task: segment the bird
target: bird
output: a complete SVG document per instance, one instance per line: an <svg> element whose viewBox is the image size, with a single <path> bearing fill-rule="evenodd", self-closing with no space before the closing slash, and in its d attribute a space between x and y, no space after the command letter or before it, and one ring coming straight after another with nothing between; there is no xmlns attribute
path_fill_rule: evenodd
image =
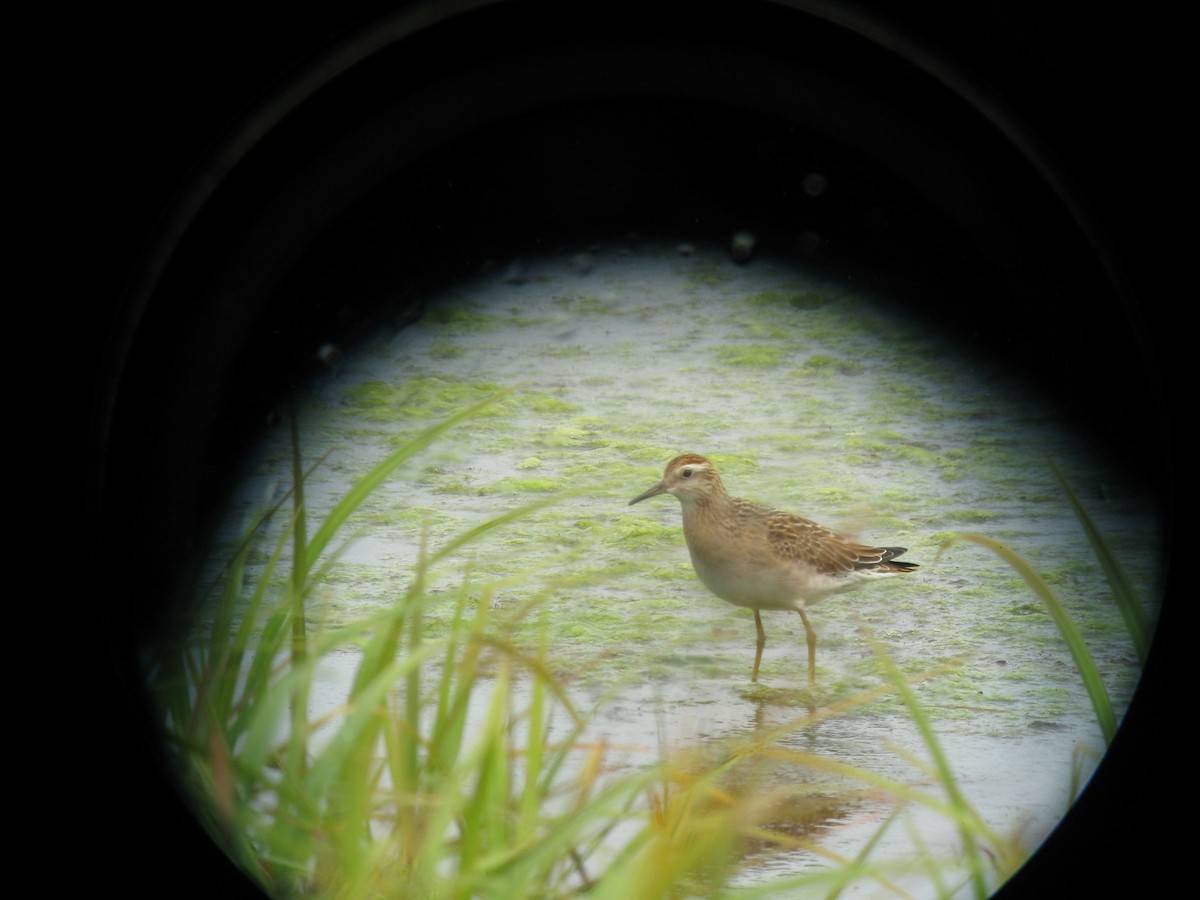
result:
<svg viewBox="0 0 1200 900"><path fill-rule="evenodd" d="M629 501L629 506L661 494L673 494L681 503L684 535L694 569L701 582L721 600L753 610L757 632L757 648L750 682L756 683L766 639L760 612L764 610L796 610L804 623L808 650L808 684L816 684L815 657L817 638L805 608L829 596L878 580L913 572L919 565L898 559L908 548L864 546L808 519L729 495L714 464L703 456L688 453L669 460L660 482Z"/></svg>

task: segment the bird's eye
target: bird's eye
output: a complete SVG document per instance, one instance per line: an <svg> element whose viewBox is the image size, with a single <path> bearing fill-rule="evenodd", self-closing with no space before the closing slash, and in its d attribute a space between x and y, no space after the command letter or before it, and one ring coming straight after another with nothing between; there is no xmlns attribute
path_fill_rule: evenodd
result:
<svg viewBox="0 0 1200 900"><path fill-rule="evenodd" d="M686 478L692 477L694 470L690 468L684 468L681 472L681 477Z"/></svg>

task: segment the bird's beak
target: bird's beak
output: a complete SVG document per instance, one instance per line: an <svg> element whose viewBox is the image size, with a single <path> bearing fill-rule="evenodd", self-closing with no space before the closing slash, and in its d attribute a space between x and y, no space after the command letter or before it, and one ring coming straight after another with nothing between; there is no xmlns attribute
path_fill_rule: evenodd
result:
<svg viewBox="0 0 1200 900"><path fill-rule="evenodd" d="M667 492L664 480L659 483L630 501L628 505L632 505L649 498Z"/></svg>

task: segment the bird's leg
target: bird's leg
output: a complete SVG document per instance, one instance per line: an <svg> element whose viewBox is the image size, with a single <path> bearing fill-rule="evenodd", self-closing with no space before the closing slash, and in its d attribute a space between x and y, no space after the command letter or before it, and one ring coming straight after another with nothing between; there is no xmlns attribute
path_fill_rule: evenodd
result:
<svg viewBox="0 0 1200 900"><path fill-rule="evenodd" d="M756 609L754 614L757 632L757 641L756 654L751 679L752 683L756 683L761 660L762 653L766 642L765 633L761 620L760 612Z"/></svg>
<svg viewBox="0 0 1200 900"><path fill-rule="evenodd" d="M806 635L808 650L808 681L810 685L815 683L815 653L817 636L808 619L802 607L797 610L803 621L806 631Z"/></svg>

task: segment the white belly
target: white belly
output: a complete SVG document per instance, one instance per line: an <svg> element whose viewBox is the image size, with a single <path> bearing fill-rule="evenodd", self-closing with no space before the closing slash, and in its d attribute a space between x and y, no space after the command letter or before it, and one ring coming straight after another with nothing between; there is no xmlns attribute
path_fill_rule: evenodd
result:
<svg viewBox="0 0 1200 900"><path fill-rule="evenodd" d="M853 586L853 579L824 576L800 564L754 554L728 554L716 548L695 545L689 540L689 549L693 566L702 583L719 598L735 605L758 609L801 609L829 595Z"/></svg>

